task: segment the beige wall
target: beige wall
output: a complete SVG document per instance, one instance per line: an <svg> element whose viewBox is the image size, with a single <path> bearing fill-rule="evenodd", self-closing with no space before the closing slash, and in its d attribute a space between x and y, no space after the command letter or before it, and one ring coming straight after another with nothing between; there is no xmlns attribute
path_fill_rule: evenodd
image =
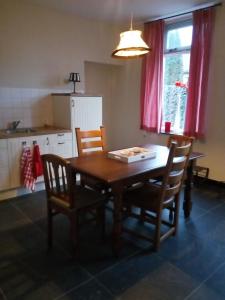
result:
<svg viewBox="0 0 225 300"><path fill-rule="evenodd" d="M70 14L59 13L59 12L33 5L23 4L23 1L7 0L0 0L0 86L10 87L55 88L61 88L66 86L65 81L68 76L69 72L77 72L81 73L81 84L77 87L81 90L84 90L84 61L90 61L112 63L116 61L110 58L111 51L115 46L116 28L114 31L112 26L98 22L86 20Z"/></svg>
<svg viewBox="0 0 225 300"><path fill-rule="evenodd" d="M114 148L114 123L118 122L114 116L115 106L116 100L118 97L117 93L121 84L120 78L123 71L123 66L117 66L110 64L103 64L91 62L85 62L85 91L89 94L99 94L103 96L103 125L105 126L107 135L107 143L108 149Z"/></svg>
<svg viewBox="0 0 225 300"><path fill-rule="evenodd" d="M76 91L84 92L85 88L85 76L84 67L85 61L91 61L110 64L118 64L118 61L112 59L110 56L112 50L115 46L119 31L116 27L100 22L87 20L73 15L64 13L34 5L15 0L0 0L0 128L5 128L14 120L21 120L22 127L41 126L52 123L51 92L69 92L73 90L73 84L68 82L69 72L79 72L81 76L81 83L76 84ZM106 119L110 118L106 108ZM90 83L93 87L95 80L93 76L93 83Z"/></svg>
<svg viewBox="0 0 225 300"><path fill-rule="evenodd" d="M109 145L113 148L123 147L146 143L166 144L166 137L162 135L149 134L139 130L140 118L140 108L139 101L141 60L128 60L120 67L121 62L110 58L110 54L117 42L119 29L104 23L86 20L72 15L61 13L36 6L22 4L22 1L0 0L0 111L2 108L1 103L7 103L1 99L1 88L27 88L25 102L30 100L30 91L38 89L51 91L56 89L71 90L72 86L65 81L71 71L80 72L82 82L78 86L79 91L85 90L91 93L103 94L104 98L104 123L108 129ZM198 163L210 167L210 178L218 180L225 181L225 123L224 119L225 105L225 86L224 81L225 59L224 51L225 47L225 8L219 6L213 48L208 109L208 131L205 143L196 143L195 150L203 151L207 156ZM38 107L42 107L42 102L37 99L35 102ZM13 113L13 117L17 118L17 108ZM51 108L49 104L47 113L51 114ZM24 99L17 100L23 103ZM10 112L13 107L9 107Z"/></svg>

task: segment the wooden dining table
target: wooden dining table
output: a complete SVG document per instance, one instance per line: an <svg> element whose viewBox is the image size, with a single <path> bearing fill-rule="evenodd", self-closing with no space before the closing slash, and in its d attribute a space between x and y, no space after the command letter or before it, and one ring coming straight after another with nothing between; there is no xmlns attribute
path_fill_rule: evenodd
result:
<svg viewBox="0 0 225 300"><path fill-rule="evenodd" d="M169 150L167 147L158 145L149 144L142 146L156 153L155 157L130 163L122 162L108 157L108 153L103 151L83 156L72 158L70 160L71 165L75 173L78 173L95 179L111 189L113 196L114 207L113 212L113 251L118 255L120 251L121 247L122 223L123 194L125 187L129 186L138 182L143 182L151 178L163 175L166 166ZM194 162L199 158L203 157L205 155L197 152L193 152L190 157L187 173L184 191L184 198L183 205L184 213L186 218L190 216L192 206L191 193L193 168Z"/></svg>

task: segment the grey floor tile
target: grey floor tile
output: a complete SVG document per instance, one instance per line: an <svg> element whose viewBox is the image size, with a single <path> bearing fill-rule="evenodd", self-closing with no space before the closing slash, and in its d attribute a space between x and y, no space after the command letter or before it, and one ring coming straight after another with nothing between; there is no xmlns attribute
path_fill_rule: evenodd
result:
<svg viewBox="0 0 225 300"><path fill-rule="evenodd" d="M59 284L63 290L66 290L73 287L90 278L90 275L77 263L76 259L69 256L63 251L57 247L54 247L51 252L47 252L42 250L38 252L37 251L25 256L20 259L23 264L31 269L43 279L49 282L54 282Z"/></svg>
<svg viewBox="0 0 225 300"><path fill-rule="evenodd" d="M187 274L186 274L168 262L165 262L159 266L159 268L154 269L150 274L130 288L117 298L119 300L132 300L136 299L141 300L157 299L170 300L179 300L183 299L193 291L200 283L194 280Z"/></svg>
<svg viewBox="0 0 225 300"><path fill-rule="evenodd" d="M218 194L217 189L215 190L210 188L210 186L203 188L197 188L192 191L193 197L193 203L200 207L201 208L207 210L207 211L221 204L224 200L224 198L222 197L218 197L219 193Z"/></svg>
<svg viewBox="0 0 225 300"><path fill-rule="evenodd" d="M9 263L5 261L5 265L1 264L0 271L0 282L1 288L5 296L9 299L31 299L30 295L37 292L43 286L43 282L37 274L27 267L22 263L17 261L13 261Z"/></svg>
<svg viewBox="0 0 225 300"><path fill-rule="evenodd" d="M16 227L15 228L2 233L1 234L0 259L20 257L21 255L30 254L31 251L40 251L40 249L46 249L47 247L46 239L46 235L41 232L39 228L30 222Z"/></svg>
<svg viewBox="0 0 225 300"><path fill-rule="evenodd" d="M222 204L212 209L210 212L215 215L216 219L217 218L225 219L225 203L222 203Z"/></svg>
<svg viewBox="0 0 225 300"><path fill-rule="evenodd" d="M9 201L7 201L0 204L0 233L4 231L10 230L22 226L25 224L29 223L30 221L28 218L12 205L11 205Z"/></svg>
<svg viewBox="0 0 225 300"><path fill-rule="evenodd" d="M76 300L112 300L113 298L113 296L101 285L95 280L91 280L75 289L71 291L65 295L56 299L65 300L73 299Z"/></svg>
<svg viewBox="0 0 225 300"><path fill-rule="evenodd" d="M193 189L193 208L190 218L184 219L181 200L181 206L179 219L180 227L177 235L166 240L162 243L159 252L155 253L151 252L151 244L137 239L129 235L124 235L124 247L119 259L114 257L111 250L112 212L107 211L107 227L106 238L104 243L101 239L98 227L88 224L82 227L80 233L80 253L76 259L72 257L74 253L69 236L69 223L67 218L63 216L57 216L54 221L53 234L53 250L48 257L46 250L46 209L45 192L38 192L0 203L0 299L61 299L92 300L115 299L162 300L177 299L192 300L225 299L225 265L225 191L216 187L200 185ZM127 225L141 232L149 234L153 233L151 226L142 224L136 221L132 221ZM165 217L169 218L167 211Z"/></svg>
<svg viewBox="0 0 225 300"><path fill-rule="evenodd" d="M142 252L138 255L136 255L125 260L113 267L109 269L97 276L98 280L113 294L117 296L146 276L150 273L155 271L156 268L157 270L164 261L157 255L152 253L151 254Z"/></svg>
<svg viewBox="0 0 225 300"><path fill-rule="evenodd" d="M218 265L220 265L225 261L224 250L221 246L216 243L212 242L208 242L207 240L193 237L193 240L188 243L184 244L182 250L181 243L177 249L175 256L172 254L168 259L181 269L186 273L187 273L194 278L202 281L206 279L213 272L217 269Z"/></svg>
<svg viewBox="0 0 225 300"><path fill-rule="evenodd" d="M205 284L203 285L188 297L183 300L223 300L225 299L224 296L218 293L214 290L210 288L206 285Z"/></svg>
<svg viewBox="0 0 225 300"><path fill-rule="evenodd" d="M225 264L224 264L206 281L205 285L210 288L215 292L223 296L225 300Z"/></svg>
<svg viewBox="0 0 225 300"><path fill-rule="evenodd" d="M205 238L209 241L210 240L220 244L225 247L225 234L224 236L225 228L225 218L221 218L219 214L218 217L215 213L215 209L198 218L196 222L189 223L188 222L186 227L189 232L190 232L197 237Z"/></svg>
<svg viewBox="0 0 225 300"><path fill-rule="evenodd" d="M37 192L37 193L26 195L26 197L21 197L18 199L13 201L12 204L20 210L21 210L23 214L33 221L46 217L46 207L47 205L45 192Z"/></svg>

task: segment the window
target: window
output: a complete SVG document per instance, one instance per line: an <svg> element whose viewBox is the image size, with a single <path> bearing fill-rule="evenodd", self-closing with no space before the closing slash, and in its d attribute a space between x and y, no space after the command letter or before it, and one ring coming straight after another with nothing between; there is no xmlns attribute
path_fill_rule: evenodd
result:
<svg viewBox="0 0 225 300"><path fill-rule="evenodd" d="M165 124L165 122L171 122L171 130L175 132L183 132L184 128L185 115L187 95L188 80L189 76L190 52L192 37L192 22L193 21L189 20L184 22L179 22L172 24L168 24L165 30L164 51L163 90L163 104L162 124Z"/></svg>

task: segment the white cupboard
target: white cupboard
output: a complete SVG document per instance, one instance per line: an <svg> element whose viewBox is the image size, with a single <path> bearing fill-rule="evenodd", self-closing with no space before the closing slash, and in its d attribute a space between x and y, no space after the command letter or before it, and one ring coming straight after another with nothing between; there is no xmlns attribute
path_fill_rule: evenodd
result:
<svg viewBox="0 0 225 300"><path fill-rule="evenodd" d="M10 180L9 165L8 146L7 139L1 139L0 142L0 190L9 189L10 187Z"/></svg>
<svg viewBox="0 0 225 300"><path fill-rule="evenodd" d="M99 128L102 124L102 96L92 96L67 94L53 94L53 120L54 126L58 126L63 128L67 128L72 130L72 138L73 156L77 156L77 146L75 132L75 128L78 127L82 130L94 130Z"/></svg>
<svg viewBox="0 0 225 300"><path fill-rule="evenodd" d="M36 143L39 145L41 154L52 153L67 158L72 157L72 133L60 133L56 134L50 134L46 135L34 136L15 138L11 138L7 140L0 140L1 155L0 156L0 168L4 160L4 167L0 169L0 180L3 176L5 180L1 180L0 186L0 190L16 188L21 186L20 162L22 151L24 146L28 146L33 150L33 144ZM37 182L43 181L43 176L38 178Z"/></svg>

